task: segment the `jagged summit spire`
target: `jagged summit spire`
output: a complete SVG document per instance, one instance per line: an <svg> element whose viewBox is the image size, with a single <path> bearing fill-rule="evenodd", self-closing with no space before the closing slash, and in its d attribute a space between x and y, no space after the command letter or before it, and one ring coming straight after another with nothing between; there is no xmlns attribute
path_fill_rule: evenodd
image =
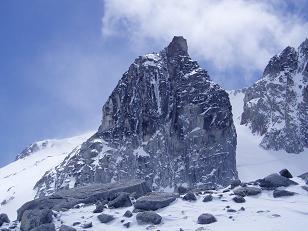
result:
<svg viewBox="0 0 308 231"><path fill-rule="evenodd" d="M167 52L170 56L183 55L187 56L188 54L188 48L186 39L182 36L174 36L171 42L168 46L167 48Z"/></svg>

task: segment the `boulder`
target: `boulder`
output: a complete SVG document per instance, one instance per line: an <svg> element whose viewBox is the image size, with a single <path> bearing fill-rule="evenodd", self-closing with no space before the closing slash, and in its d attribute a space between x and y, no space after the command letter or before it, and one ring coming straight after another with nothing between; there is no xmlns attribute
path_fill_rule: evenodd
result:
<svg viewBox="0 0 308 231"><path fill-rule="evenodd" d="M274 189L282 186L287 187L291 185L297 185L297 183L291 180L276 173L274 173L260 180L259 181L259 185L263 188L270 189Z"/></svg>
<svg viewBox="0 0 308 231"><path fill-rule="evenodd" d="M32 231L56 231L55 226L53 223L48 223L50 224L43 224L33 229L30 230Z"/></svg>
<svg viewBox="0 0 308 231"><path fill-rule="evenodd" d="M181 186L178 186L177 190L180 195L186 194L188 191L189 190L185 187L180 185Z"/></svg>
<svg viewBox="0 0 308 231"><path fill-rule="evenodd" d="M96 202L96 207L93 211L93 213L99 213L103 212L105 208L105 204L104 204L100 202L98 202L97 204Z"/></svg>
<svg viewBox="0 0 308 231"><path fill-rule="evenodd" d="M101 223L108 223L115 219L112 215L104 214L103 213L97 216L97 217Z"/></svg>
<svg viewBox="0 0 308 231"><path fill-rule="evenodd" d="M231 187L231 189L233 189L241 184L241 180L237 179L235 180L233 180L230 185Z"/></svg>
<svg viewBox="0 0 308 231"><path fill-rule="evenodd" d="M85 229L93 227L93 226L92 222L88 222L84 224L83 223L82 228L84 228Z"/></svg>
<svg viewBox="0 0 308 231"><path fill-rule="evenodd" d="M98 201L103 201L107 200L114 199L119 192L133 193L135 192L138 197L146 194L152 191L150 189L147 185L144 180L129 180L131 181L109 183L107 184L91 184L84 186L71 189L62 190L50 196L37 199L28 202L18 209L17 214L18 214L17 219L20 221L23 214L25 210L42 209L50 209L58 211L64 211L72 208L76 205L81 203L86 204L94 204Z"/></svg>
<svg viewBox="0 0 308 231"><path fill-rule="evenodd" d="M194 193L193 192L189 192L186 194L185 195L183 198L183 200L190 201L196 201L197 199Z"/></svg>
<svg viewBox="0 0 308 231"><path fill-rule="evenodd" d="M109 208L113 208L128 207L132 205L129 195L131 194L128 193L122 192L118 194L116 198L109 202L108 205Z"/></svg>
<svg viewBox="0 0 308 231"><path fill-rule="evenodd" d="M46 209L38 210L40 209L36 209L32 210L28 210L24 211L23 215L21 219L21 223L20 228L21 231L29 231L41 225L51 223L53 219L52 216L52 212L50 209Z"/></svg>
<svg viewBox="0 0 308 231"><path fill-rule="evenodd" d="M122 216L129 218L133 216L132 212L128 210L124 213L124 215Z"/></svg>
<svg viewBox="0 0 308 231"><path fill-rule="evenodd" d="M7 215L8 214L2 213L0 215L0 228L3 224L4 223L10 223L10 221Z"/></svg>
<svg viewBox="0 0 308 231"><path fill-rule="evenodd" d="M204 202L208 202L213 200L213 196L209 194L205 196L202 201Z"/></svg>
<svg viewBox="0 0 308 231"><path fill-rule="evenodd" d="M299 176L298 177L304 180L307 185L308 183L308 172L305 173Z"/></svg>
<svg viewBox="0 0 308 231"><path fill-rule="evenodd" d="M124 223L123 226L127 228L129 228L131 223L132 222L126 222L128 223Z"/></svg>
<svg viewBox="0 0 308 231"><path fill-rule="evenodd" d="M244 197L238 195L234 197L233 198L232 200L237 203L244 203L246 201Z"/></svg>
<svg viewBox="0 0 308 231"><path fill-rule="evenodd" d="M208 224L216 222L217 220L213 215L208 213L203 213L205 214L201 214L198 218L198 224Z"/></svg>
<svg viewBox="0 0 308 231"><path fill-rule="evenodd" d="M228 211L226 212L230 212L233 213L238 212L234 209L230 208L226 210Z"/></svg>
<svg viewBox="0 0 308 231"><path fill-rule="evenodd" d="M152 211L145 211L137 214L136 219L139 225L140 224L152 224L156 225L161 223L162 217L158 214Z"/></svg>
<svg viewBox="0 0 308 231"><path fill-rule="evenodd" d="M282 176L288 178L293 178L292 174L287 170L289 169L283 169L278 173Z"/></svg>
<svg viewBox="0 0 308 231"><path fill-rule="evenodd" d="M61 231L78 231L74 228L66 225L61 225L60 229L58 230Z"/></svg>
<svg viewBox="0 0 308 231"><path fill-rule="evenodd" d="M138 198L134 205L135 209L146 210L156 210L167 206L176 200L177 196L176 195L172 193L158 192L153 192L145 196Z"/></svg>
<svg viewBox="0 0 308 231"><path fill-rule="evenodd" d="M273 191L273 197L275 198L288 196L292 196L296 194L297 193L285 190L279 190L277 189Z"/></svg>
<svg viewBox="0 0 308 231"><path fill-rule="evenodd" d="M260 194L263 191L259 188L255 187L250 187L246 186L248 187L239 187L233 190L234 194L237 195L244 197L247 196L251 196Z"/></svg>

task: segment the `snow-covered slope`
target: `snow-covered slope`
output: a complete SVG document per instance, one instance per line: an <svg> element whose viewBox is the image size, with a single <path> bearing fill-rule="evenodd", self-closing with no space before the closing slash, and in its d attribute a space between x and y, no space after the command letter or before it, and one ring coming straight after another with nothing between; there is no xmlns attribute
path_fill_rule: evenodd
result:
<svg viewBox="0 0 308 231"><path fill-rule="evenodd" d="M259 145L263 137L252 133L248 126L240 125L241 116L243 111L243 103L244 95L243 91L238 90L236 91L230 91L229 95L232 106L233 118L237 133L237 169L239 174L239 178L244 181L248 181L263 177L274 172L277 172L284 168L288 169L296 175L298 175L308 171L308 149L304 149L304 151L298 154L290 154L283 150L278 151L266 150Z"/></svg>
<svg viewBox="0 0 308 231"><path fill-rule="evenodd" d="M45 140L37 142L29 146L23 153L27 153L28 154L23 156L19 155L16 161L0 169L0 213L7 213L11 219L16 218L16 210L24 203L34 198L35 194L33 188L36 183L44 174L48 170L54 167L63 161L63 160L69 153L92 135L92 133L89 133L70 138ZM38 147L36 148L30 148L32 147Z"/></svg>

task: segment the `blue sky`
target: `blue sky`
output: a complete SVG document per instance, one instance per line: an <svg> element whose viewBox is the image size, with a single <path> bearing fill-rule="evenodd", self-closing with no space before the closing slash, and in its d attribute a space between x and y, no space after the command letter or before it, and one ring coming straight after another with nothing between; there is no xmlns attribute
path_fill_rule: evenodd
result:
<svg viewBox="0 0 308 231"><path fill-rule="evenodd" d="M268 59L287 45L297 46L308 34L307 20L308 4L304 1L281 3L286 1L236 1L231 5L226 1L216 1L220 4L215 4L208 0L202 1L196 0L188 6L182 1L150 1L134 0L130 1L114 0L105 2L100 0L32 0L28 1L16 0L2 0L0 4L0 125L1 132L0 147L0 166L12 161L19 152L34 141L49 138L61 138L96 129L100 124L102 106L122 75L137 56L159 50L168 44L173 35L183 35L187 38L191 56L199 61L201 66L208 70L212 78L227 89L246 87L259 78Z"/></svg>

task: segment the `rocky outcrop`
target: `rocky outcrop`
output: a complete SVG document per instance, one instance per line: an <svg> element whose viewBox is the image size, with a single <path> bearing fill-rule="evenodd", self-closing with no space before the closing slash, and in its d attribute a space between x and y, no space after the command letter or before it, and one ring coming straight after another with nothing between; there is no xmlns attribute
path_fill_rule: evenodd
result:
<svg viewBox="0 0 308 231"><path fill-rule="evenodd" d="M279 150L284 150L290 153L299 153L308 147L308 79L308 38L296 49L289 47L283 50L280 54L273 57L265 69L262 78L252 86L246 89L244 100L244 110L241 119L241 123L249 126L253 133L264 136L260 144L264 149Z"/></svg>
<svg viewBox="0 0 308 231"><path fill-rule="evenodd" d="M64 162L55 169L47 173L36 186L39 196L49 194L64 187L73 187L87 183L98 182L104 183L128 179L145 179L150 186L154 189L175 187L184 183L190 186L202 185L206 187L222 185L228 185L232 180L237 178L235 155L236 145L236 133L232 117L231 106L228 95L223 89L211 81L206 71L199 67L198 63L189 57L186 40L182 37L174 37L171 43L159 53L148 54L137 58L125 73L103 107L102 114L102 122L96 134L83 144L81 149L67 157Z"/></svg>
<svg viewBox="0 0 308 231"><path fill-rule="evenodd" d="M107 200L113 201L118 196L120 192L134 194L139 197L144 195L152 191L147 187L146 182L139 180L134 180L132 181L111 183L107 184L93 184L86 186L76 188L67 190L61 190L54 194L48 197L44 197L30 201L26 203L17 211L18 215L18 220L21 220L25 211L29 210L42 209L50 209L54 210L59 211L70 209L79 204L94 204L98 201L102 201ZM115 201L119 203L119 200ZM125 195L121 193L120 195ZM115 205L115 202L112 204Z"/></svg>

